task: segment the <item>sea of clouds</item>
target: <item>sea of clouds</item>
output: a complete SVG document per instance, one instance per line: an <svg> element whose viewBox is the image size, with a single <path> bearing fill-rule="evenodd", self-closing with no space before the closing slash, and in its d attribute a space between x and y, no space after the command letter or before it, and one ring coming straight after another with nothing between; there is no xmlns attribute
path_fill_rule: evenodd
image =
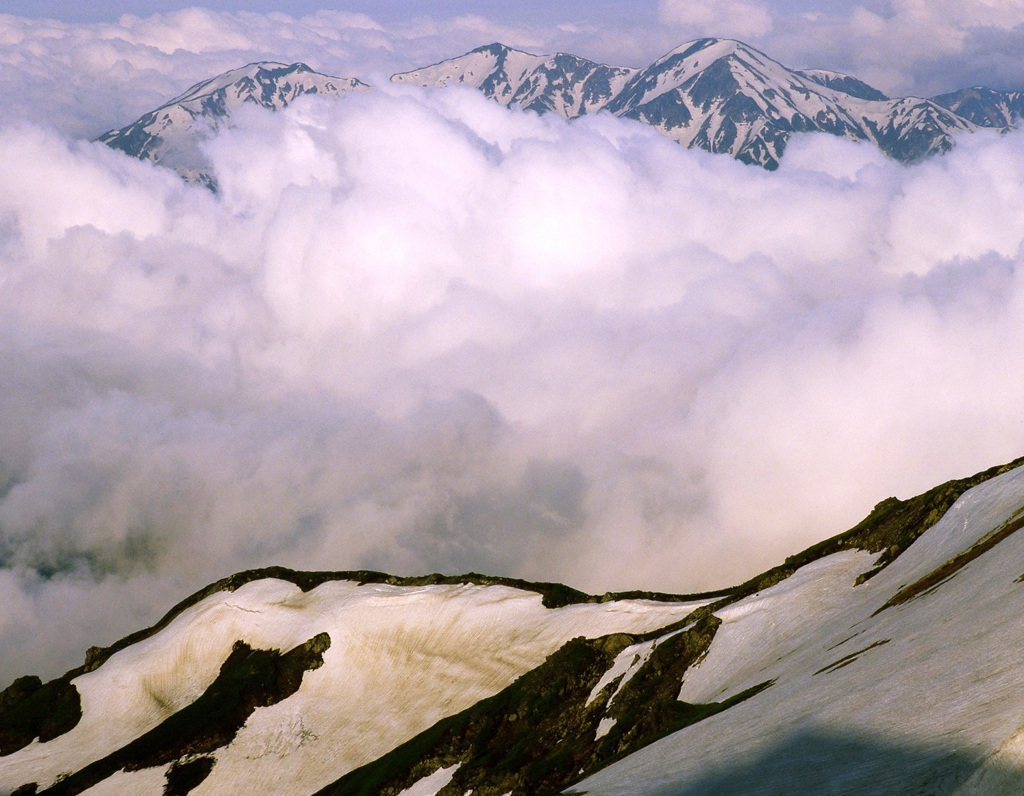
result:
<svg viewBox="0 0 1024 796"><path fill-rule="evenodd" d="M592 591L644 588L681 591L727 586L853 524L888 494L902 497L1024 454L1024 134L966 136L952 153L910 168L885 159L874 148L823 136L796 137L775 174L679 146L641 125L602 115L575 121L506 110L469 90L421 90L379 84L372 93L300 100L281 114L250 109L205 146L220 186L218 195L82 137L85 99L51 100L54 122L3 116L0 138L0 681L32 670L51 676L78 662L87 645L108 643L155 618L192 590L243 568L275 564L314 569L374 568L401 574L470 571L561 581ZM150 107L183 89L131 61L132 102L144 100L150 76L164 92Z"/></svg>

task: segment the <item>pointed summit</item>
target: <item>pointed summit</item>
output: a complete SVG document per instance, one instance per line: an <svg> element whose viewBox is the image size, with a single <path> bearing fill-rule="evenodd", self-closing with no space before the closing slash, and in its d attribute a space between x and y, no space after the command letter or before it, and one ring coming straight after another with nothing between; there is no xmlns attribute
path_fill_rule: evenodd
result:
<svg viewBox="0 0 1024 796"><path fill-rule="evenodd" d="M600 110L638 70L601 64L571 54L559 53L548 56L538 56L513 49L497 42L476 49L462 56L419 69L391 76L393 82L424 86L466 85L479 89L487 96L506 106L512 105L539 112L553 112L569 119Z"/></svg>
<svg viewBox="0 0 1024 796"><path fill-rule="evenodd" d="M170 166L190 180L212 184L205 162L197 147L199 140L225 125L229 125L232 114L243 105L252 104L271 110L283 109L298 97L305 94L335 95L342 92L368 90L368 86L357 79L333 77L316 72L303 63L256 62L227 72L194 85L183 93L125 127L109 131L96 139L132 156Z"/></svg>

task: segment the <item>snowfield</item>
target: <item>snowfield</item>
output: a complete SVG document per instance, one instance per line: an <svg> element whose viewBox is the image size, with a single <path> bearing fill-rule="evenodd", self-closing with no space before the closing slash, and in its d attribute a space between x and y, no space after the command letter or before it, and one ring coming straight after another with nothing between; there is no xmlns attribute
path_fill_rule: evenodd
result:
<svg viewBox="0 0 1024 796"><path fill-rule="evenodd" d="M97 669L72 681L81 694L83 718L73 730L47 743L36 742L0 761L0 790L33 781L44 786L135 739L199 697L213 682L236 641L244 641L255 649L288 650L325 631L332 641L321 668L306 673L298 693L276 704L257 709L230 745L217 751L214 771L193 794L235 794L241 780L251 792L308 794L350 770L372 760L442 719L494 694L576 636L596 637L615 632L647 632L685 617L699 603L668 603L634 600L544 608L541 595L503 586L449 585L410 587L331 581L307 592L282 579L252 581L233 592L218 592L178 615L162 632L117 653ZM118 774L86 792L132 794L162 791L165 768Z"/></svg>
<svg viewBox="0 0 1024 796"><path fill-rule="evenodd" d="M521 693L509 706L548 705L530 721L564 723L543 753L578 755L581 781L566 792L612 795L848 793L1002 794L1024 790L1024 729L1019 696L1024 669L1019 650L1024 631L1024 520L1024 467L999 475L962 494L942 518L879 571L882 554L853 549L819 555L767 589L687 602L623 600L545 608L541 594L503 584L394 585L329 579L305 591L288 580L259 573L233 590L215 591L180 610L170 621L71 681L81 695L82 718L74 728L45 743L38 741L0 759L0 793L34 781L44 789L81 770L166 722L209 693L241 641L253 650L309 650L309 641L327 632L331 645L318 647L291 692L250 712L241 728L215 749L179 755L174 763L109 767L82 792L94 795L162 793L177 771L190 765L213 767L189 792L201 796L247 792L283 794L346 793L350 782L399 782L393 792L416 796L465 793L464 781L480 784L480 762L471 733L551 731L529 723L515 731L515 711L487 698L503 692ZM578 685L556 679L584 648L566 643L581 636L614 646ZM677 698L688 719L646 730L637 711L670 711ZM588 757L602 747L632 752L602 770L609 753ZM531 781L506 774L515 796L530 793ZM463 716L437 736L426 732L457 713ZM518 692L508 686L527 672L534 680ZM540 671L555 690L536 691ZM676 654L688 656L682 669L672 669ZM670 670L678 685L664 696Z"/></svg>
<svg viewBox="0 0 1024 796"><path fill-rule="evenodd" d="M1024 471L1015 470L971 490L936 524L891 565L861 585L854 586L857 575L872 568L874 555L847 551L821 559L773 587L718 611L722 624L704 660L687 672L679 698L688 702L717 701L770 678L776 684L751 699L655 743L577 785L580 792L621 796L629 794L938 793L1004 794L1024 791L1024 722L1019 695L1024 669L1019 650L1024 631L1024 534L1014 534L954 573L948 580L904 603L879 610L894 594L970 548L1024 507Z"/></svg>

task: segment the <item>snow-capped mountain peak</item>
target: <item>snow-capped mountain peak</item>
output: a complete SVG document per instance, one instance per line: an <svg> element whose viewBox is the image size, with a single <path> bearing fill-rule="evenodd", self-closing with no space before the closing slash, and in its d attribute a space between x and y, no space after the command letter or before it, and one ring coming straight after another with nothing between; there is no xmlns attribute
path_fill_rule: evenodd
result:
<svg viewBox="0 0 1024 796"><path fill-rule="evenodd" d="M191 180L212 184L205 161L196 144L204 137L224 125L230 125L232 114L243 105L252 104L272 111L283 109L301 95L336 95L343 92L368 90L369 86L357 79L335 77L318 73L303 63L256 62L227 72L194 85L181 94L127 126L104 133L98 140L135 157L169 165Z"/></svg>
<svg viewBox="0 0 1024 796"><path fill-rule="evenodd" d="M702 38L681 44L643 68L612 66L571 54L535 55L495 42L430 66L393 75L391 81L426 87L464 85L478 90L501 104L572 119L602 111L646 124L684 145L726 155L769 169L777 168L791 134L803 132L823 132L853 140L871 142L892 158L908 163L952 148L956 137L983 127L1008 128L1024 117L1024 92L1001 92L979 87L931 98L891 98L856 77L823 69L794 70L736 39ZM231 120L232 113L246 103L278 111L303 94L329 95L370 89L358 79L324 76L302 63L253 63L199 83L128 126L104 134L99 140L137 157L165 163L192 180L214 183L196 143Z"/></svg>
<svg viewBox="0 0 1024 796"><path fill-rule="evenodd" d="M193 86L181 95L168 102L162 107L199 103L205 107L217 107L209 104L223 102L223 108L236 107L246 102L253 102L266 108L275 110L285 107L299 95L320 93L333 94L342 91L369 87L356 79L343 79L317 73L304 63L285 64L276 62L256 62L227 72Z"/></svg>
<svg viewBox="0 0 1024 796"><path fill-rule="evenodd" d="M982 85L945 94L933 98L936 103L979 126L1001 128L1014 126L1024 119L1024 91L998 91Z"/></svg>
<svg viewBox="0 0 1024 796"><path fill-rule="evenodd" d="M480 90L503 105L516 105L525 109L546 112L550 111L571 118L598 110L625 85L637 70L623 67L612 67L570 54L560 53L548 56L535 56L496 42L476 49L462 56L409 72L397 74L392 77L393 82L425 86L467 85Z"/></svg>
<svg viewBox="0 0 1024 796"><path fill-rule="evenodd" d="M830 70L820 69L805 69L796 71L797 74L819 84L836 90L857 98L872 101L885 101L891 98L872 86L857 78L846 74Z"/></svg>
<svg viewBox="0 0 1024 796"><path fill-rule="evenodd" d="M571 55L535 56L495 43L436 65L392 76L392 80L425 86L470 85L503 104L572 118L602 110L649 124L684 145L729 154L742 161L771 169L777 167L791 133L821 131L855 140L873 141L891 157L907 162L951 148L955 135L975 129L977 125L927 99L888 99L882 92L851 76L825 70L793 70L748 45L732 39L704 38L682 44L641 69L601 65Z"/></svg>

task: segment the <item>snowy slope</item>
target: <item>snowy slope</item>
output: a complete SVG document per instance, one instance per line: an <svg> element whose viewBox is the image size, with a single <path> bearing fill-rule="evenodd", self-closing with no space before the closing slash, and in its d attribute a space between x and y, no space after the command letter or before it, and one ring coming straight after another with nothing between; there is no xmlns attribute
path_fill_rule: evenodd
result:
<svg viewBox="0 0 1024 796"><path fill-rule="evenodd" d="M1012 533L956 570L988 536L1018 528L1024 503L1024 472L1016 470L972 490L945 517L892 564L867 582L854 586L857 576L872 566L871 554L844 551L813 563L777 585L714 612L723 622L705 658L685 675L678 699L689 702L718 701L769 678L774 684L750 700L658 742L580 783L578 788L591 794L624 794L949 793L1020 793L1024 788L1021 751L1024 728L1020 690L1024 668L1018 649L1024 633L1024 534ZM938 576L926 581L904 601L892 597L938 570Z"/></svg>
<svg viewBox="0 0 1024 796"><path fill-rule="evenodd" d="M230 124L232 114L242 105L250 104L277 111L304 94L335 95L342 92L368 90L369 86L356 79L334 77L317 73L301 62L288 65L274 62L258 62L236 69L199 83L124 128L107 131L98 140L137 158L162 163L176 169L190 180L208 181L204 160L196 144L221 126Z"/></svg>
<svg viewBox="0 0 1024 796"><path fill-rule="evenodd" d="M540 594L500 585L453 584L412 587L330 580L306 591L286 580L260 577L232 591L219 590L177 614L162 630L117 652L92 671L78 675L71 682L81 696L81 719L73 729L45 743L37 741L0 759L0 792L30 782L51 786L62 772L76 772L166 723L208 691L239 641L256 650L291 650L325 632L330 640L321 664L308 668L294 694L254 711L230 743L211 752L216 763L195 794L232 794L243 780L249 792L307 794L356 767L370 761L445 717L501 690L574 637L648 631L683 618L696 604L629 600L545 608ZM160 793L171 760L134 771L114 767L86 793Z"/></svg>
<svg viewBox="0 0 1024 796"><path fill-rule="evenodd" d="M909 501L886 500L858 527L792 558L665 631L596 643L569 645L510 688L408 742L393 753L338 780L320 794L392 793L444 770L451 780L441 794L554 792L576 782L570 791L596 794L1019 793L1024 782L1024 722L1016 686L1024 677L1018 654L1024 586L1024 474L1017 463L959 482L950 482Z"/></svg>
<svg viewBox="0 0 1024 796"><path fill-rule="evenodd" d="M471 85L505 105L516 105L530 110L551 111L570 118L602 110L649 124L684 145L731 155L744 162L776 169L792 132L820 131L855 140L873 141L890 156L907 163L950 148L956 135L976 129L974 124L930 100L914 98L891 99L856 78L824 70L793 71L744 43L732 40L707 38L683 44L643 69L618 68L595 64L571 55L533 56L496 43L430 67L394 75L391 80L423 86Z"/></svg>

